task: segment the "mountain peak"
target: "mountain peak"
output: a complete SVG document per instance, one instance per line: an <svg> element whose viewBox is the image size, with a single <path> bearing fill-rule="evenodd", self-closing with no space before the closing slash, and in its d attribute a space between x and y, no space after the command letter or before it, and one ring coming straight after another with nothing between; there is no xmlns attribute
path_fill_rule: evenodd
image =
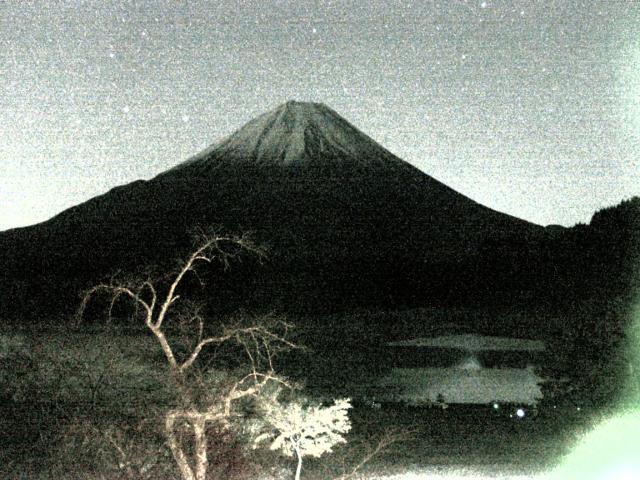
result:
<svg viewBox="0 0 640 480"><path fill-rule="evenodd" d="M274 109L255 118L229 136L178 166L177 169L193 165L208 169L230 162L234 164L247 163L263 166L282 166L287 167L313 164L340 163L360 164L360 166L385 165L408 165L352 125L332 109L321 103L290 100Z"/></svg>
<svg viewBox="0 0 640 480"><path fill-rule="evenodd" d="M282 112L295 113L301 116L319 114L331 114L332 111L329 107L322 103L314 102L308 102L293 100L288 100L288 101L280 105L270 112Z"/></svg>
<svg viewBox="0 0 640 480"><path fill-rule="evenodd" d="M328 108L323 103L313 102L307 102L295 100L292 99L287 101L275 109L287 108L291 109L310 110L318 108Z"/></svg>

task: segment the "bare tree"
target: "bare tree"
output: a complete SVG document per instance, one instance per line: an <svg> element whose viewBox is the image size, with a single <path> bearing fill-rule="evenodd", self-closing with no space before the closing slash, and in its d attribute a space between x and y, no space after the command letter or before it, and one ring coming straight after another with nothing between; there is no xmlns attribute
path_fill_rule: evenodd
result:
<svg viewBox="0 0 640 480"><path fill-rule="evenodd" d="M226 267L233 258L243 251L261 257L264 253L245 236L227 236L208 233L200 235L192 252L169 277L168 286L158 287L159 283L148 278L124 282L113 281L94 286L84 296L77 316L80 321L90 298L99 293L106 293L109 299L109 316L117 300L124 297L135 305L138 316L142 318L146 327L154 336L162 350L168 366L168 372L179 396L180 405L166 412L164 426L166 438L183 480L205 480L208 468L206 428L208 422L216 422L227 428L233 415L234 406L239 400L249 397L256 397L267 384L274 382L282 385L290 386L285 379L276 374L273 363L273 355L279 349L296 347L286 338L290 325L276 317L268 317L248 323L237 322L230 325L220 325L215 334L205 333L207 325L197 308L185 308L176 318L171 314L180 310L175 306L180 300L180 287L190 275L202 283L196 267L218 261ZM194 367L205 347L222 345L227 343L234 343L242 347L247 356L249 368L245 373L211 395L200 396L196 395L197 376L193 374ZM172 319L190 327L195 339L185 353L177 354L175 349L176 343L167 337L167 325ZM188 425L193 433L194 450L191 455L175 433L180 425Z"/></svg>

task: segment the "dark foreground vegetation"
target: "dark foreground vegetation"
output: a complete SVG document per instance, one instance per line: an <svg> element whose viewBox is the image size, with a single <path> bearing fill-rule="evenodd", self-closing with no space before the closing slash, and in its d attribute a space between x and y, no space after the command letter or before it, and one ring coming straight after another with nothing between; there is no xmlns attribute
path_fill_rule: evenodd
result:
<svg viewBox="0 0 640 480"><path fill-rule="evenodd" d="M3 331L0 340L1 405L0 474L1 478L164 479L180 478L163 430L163 413L179 404L179 397L168 376L163 354L149 332L120 320L108 326L87 324L77 328L44 328ZM547 370L564 375L561 383L550 381L536 413L520 419L508 415L516 406L507 406L498 414L488 406L411 407L400 405L374 405L356 400L350 414L353 429L346 435L346 444L337 446L333 453L305 462L303 478L338 478L367 458L359 473L376 472L398 473L418 466L477 465L513 471L543 470L559 460L579 435L615 403L624 375L612 375L626 358L623 350L588 364L589 357L578 361L571 356L572 346L567 342L550 352L557 362ZM301 324L292 338L309 348L281 356L275 368L285 376L305 384L305 395L320 400L351 396L361 384L388 368L389 359L380 353L381 339L428 333L428 325L457 324L473 315L475 325L500 313L487 311L418 310L369 313L363 311L325 317L297 319ZM266 448L253 449L250 433L241 426L226 430L212 423L207 430L210 478L292 478L294 461ZM226 377L237 368L242 351L222 349L204 358L210 376ZM390 432L394 441L369 459L369 455ZM184 429L182 440L189 451L190 432ZM330 336L322 326L329 322L334 326ZM422 327L416 328L416 318L422 319ZM388 325L388 331L379 332L382 324ZM177 342L176 351L188 347ZM580 376L575 363L585 369ZM586 305L580 314L587 315Z"/></svg>
<svg viewBox="0 0 640 480"><path fill-rule="evenodd" d="M349 478L349 472L398 472L416 465L498 465L506 469L543 470L561 457L575 437L619 401L631 371L632 307L638 284L638 213L640 204L637 198L596 214L590 225L546 232L537 242L502 239L469 264L457 265L458 270L421 265L419 273L402 263L395 264L402 281L394 283L392 272L385 270L369 290L358 283L355 299L331 257L332 270L308 269L295 289L270 283L270 277L252 275L260 266L252 256L225 281L225 262L186 276L177 293L179 301L168 295L176 266L164 258L173 269L137 270L138 275L110 277L99 285L94 272L66 284L59 278L48 279L55 288L37 294L47 279L26 285L7 277L0 280L14 290L2 297L4 312L11 312L0 333L0 478L157 479L188 478L200 457L206 458L207 478L291 478L296 461L255 442L257 425L263 420L258 401L274 399L271 380L299 396L322 407L341 397L353 398L354 408L349 411L351 426L331 452L304 461L304 478ZM412 408L401 405L372 405L356 397L372 379L386 372L393 362L383 346L388 341L453 332L504 335L542 340L548 346L538 372L545 381L538 413L519 420L481 408ZM278 330L253 329L274 312L285 313L283 324L297 326L285 336ZM68 315L82 304L81 289L101 285L94 293L110 294L84 305L82 323ZM161 328L157 309L146 317L146 307L161 305L161 298L169 298L170 320ZM193 419L167 427L167 414L173 411ZM51 306L55 316L32 317L22 323L19 315L45 311ZM204 338L218 338L191 359ZM195 419L216 419L198 433ZM409 297L397 294L407 282L412 284ZM192 461L179 468L179 450ZM328 307L314 312L311 298ZM378 290L391 274L390 291ZM21 273L27 281L35 261ZM234 404L233 410L224 411L224 398ZM202 410L212 400L218 410ZM167 351L163 336L170 338L171 352ZM367 295L376 296L381 302L369 302ZM302 288L309 297L295 295ZM274 298L265 297L273 286ZM322 279L335 281L329 288Z"/></svg>

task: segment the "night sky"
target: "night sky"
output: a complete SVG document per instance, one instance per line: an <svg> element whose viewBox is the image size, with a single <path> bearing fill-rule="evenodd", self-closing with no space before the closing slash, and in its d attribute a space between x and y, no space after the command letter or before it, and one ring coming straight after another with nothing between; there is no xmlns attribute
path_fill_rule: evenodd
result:
<svg viewBox="0 0 640 480"><path fill-rule="evenodd" d="M640 193L640 3L633 0L583 1L440 1L436 2L328 1L106 1L0 0L0 230L35 223L118 185L160 173L242 126L246 121L290 99L323 102L394 153L462 193L490 207L540 224L588 222L593 211Z"/></svg>

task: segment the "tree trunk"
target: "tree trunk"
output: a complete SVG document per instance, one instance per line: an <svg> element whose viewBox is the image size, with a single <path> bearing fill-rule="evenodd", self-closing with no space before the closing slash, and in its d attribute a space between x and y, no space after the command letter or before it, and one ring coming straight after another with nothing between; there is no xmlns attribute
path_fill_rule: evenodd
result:
<svg viewBox="0 0 640 480"><path fill-rule="evenodd" d="M174 458L180 471L182 480L206 480L208 465L206 427L207 421L219 421L225 417L219 413L205 411L201 412L190 410L174 410L166 415L165 427L167 439ZM175 433L175 423L177 419L181 419L187 422L193 429L195 444L195 450L193 458L193 467L191 466L187 457L177 439Z"/></svg>
<svg viewBox="0 0 640 480"><path fill-rule="evenodd" d="M302 465L302 456L300 451L297 445L294 446L298 461L295 476L295 480L300 480L301 471Z"/></svg>
<svg viewBox="0 0 640 480"><path fill-rule="evenodd" d="M204 415L201 417L193 420L194 433L195 437L195 474L196 480L205 480L208 467L207 449L206 428L206 420Z"/></svg>
<svg viewBox="0 0 640 480"><path fill-rule="evenodd" d="M181 473L182 480L197 480L188 462L187 458L177 440L174 431L176 415L173 411L167 414L165 421L165 431L171 451Z"/></svg>

